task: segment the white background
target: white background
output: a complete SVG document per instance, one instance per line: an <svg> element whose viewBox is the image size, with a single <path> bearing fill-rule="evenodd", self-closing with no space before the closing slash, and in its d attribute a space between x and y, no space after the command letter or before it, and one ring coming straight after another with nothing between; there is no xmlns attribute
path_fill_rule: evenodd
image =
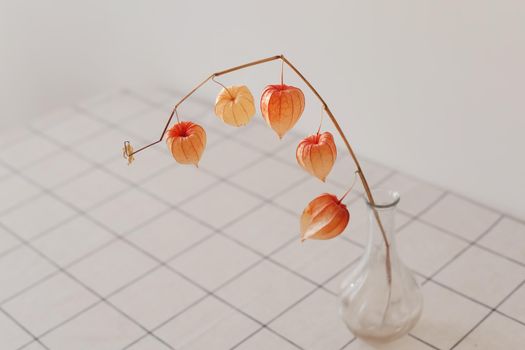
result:
<svg viewBox="0 0 525 350"><path fill-rule="evenodd" d="M39 116L48 111L113 88L163 86L186 90L213 71L279 53L287 55L318 88L342 123L358 152L373 159L451 189L525 219L525 97L525 0L410 1L219 1L215 2L149 1L0 1L0 86L1 126ZM278 81L278 64L270 65L222 78L225 83L248 83L256 95L265 83ZM311 119L317 120L319 107L309 95ZM312 133L312 125L304 123L298 126ZM201 97L215 98L212 93Z"/></svg>

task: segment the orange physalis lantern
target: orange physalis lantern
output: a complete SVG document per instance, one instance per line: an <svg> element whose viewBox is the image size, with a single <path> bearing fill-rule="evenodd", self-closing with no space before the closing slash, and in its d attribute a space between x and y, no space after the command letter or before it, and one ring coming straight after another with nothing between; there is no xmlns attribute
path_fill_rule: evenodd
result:
<svg viewBox="0 0 525 350"><path fill-rule="evenodd" d="M167 133L167 145L173 156L178 163L185 164L192 164L197 165L201 157L206 145L206 134L204 129L198 125L188 121L182 121L174 125Z"/></svg>
<svg viewBox="0 0 525 350"><path fill-rule="evenodd" d="M311 174L324 182L327 176L331 170L335 162L337 155L337 151L333 137L330 132L325 132L321 134L318 133L307 137L300 142L296 151L296 158L299 165Z"/></svg>
<svg viewBox="0 0 525 350"><path fill-rule="evenodd" d="M293 128L303 113L305 105L305 100L303 92L298 88L281 84L279 85L268 85L262 93L260 105L261 111L268 125L278 134L279 138L282 138L286 132Z"/></svg>
<svg viewBox="0 0 525 350"><path fill-rule="evenodd" d="M238 127L246 125L251 119L255 113L255 108L253 96L247 87L243 85L244 86L231 86L227 88L223 88L216 99L215 106L215 114L226 124Z"/></svg>
<svg viewBox="0 0 525 350"><path fill-rule="evenodd" d="M301 240L314 239L324 240L334 238L343 232L349 221L350 215L346 205L342 204L335 195L324 193L317 197L309 203L302 213L300 226L301 234Z"/></svg>

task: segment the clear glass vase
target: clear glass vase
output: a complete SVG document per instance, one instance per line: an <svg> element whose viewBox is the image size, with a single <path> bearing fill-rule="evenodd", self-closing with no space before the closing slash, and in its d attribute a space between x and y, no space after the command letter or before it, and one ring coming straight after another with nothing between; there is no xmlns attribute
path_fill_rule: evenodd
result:
<svg viewBox="0 0 525 350"><path fill-rule="evenodd" d="M365 251L360 260L344 280L341 286L340 299L340 313L347 326L356 337L373 344L387 343L404 335L412 329L421 315L423 300L419 286L412 273L400 259L396 249L395 236L395 219L396 207L400 199L399 193L386 190L374 190L373 195L375 204L373 207L367 200L369 215L369 239ZM384 231L384 235L380 228L376 215L380 218ZM389 242L389 252L388 254L385 239Z"/></svg>

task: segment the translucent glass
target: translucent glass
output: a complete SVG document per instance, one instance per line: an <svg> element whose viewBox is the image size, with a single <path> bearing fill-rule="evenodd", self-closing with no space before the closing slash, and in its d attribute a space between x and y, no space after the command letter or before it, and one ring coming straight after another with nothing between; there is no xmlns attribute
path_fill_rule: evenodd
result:
<svg viewBox="0 0 525 350"><path fill-rule="evenodd" d="M391 285L388 284L386 245L374 213L374 208L367 202L369 210L369 240L364 253L360 260L342 283L340 295L340 313L345 323L355 336L373 344L389 342L402 336L410 331L418 321L422 310L423 300L419 287L412 273L401 260L396 250L395 235L395 218L396 206L399 201L399 194L393 191L381 190L373 191L375 205L375 209L380 218L385 231L385 235L390 245L391 277Z"/></svg>

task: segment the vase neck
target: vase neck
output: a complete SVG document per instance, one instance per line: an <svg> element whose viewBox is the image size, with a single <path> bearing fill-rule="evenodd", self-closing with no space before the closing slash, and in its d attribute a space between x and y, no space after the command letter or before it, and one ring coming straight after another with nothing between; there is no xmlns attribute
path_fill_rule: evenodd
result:
<svg viewBox="0 0 525 350"><path fill-rule="evenodd" d="M385 237L389 244L395 252L395 218L397 209L397 205L399 201L399 194L396 192L384 190L375 190L372 192L374 199L374 206L367 200L369 219L369 247L377 247L383 249L385 246ZM378 217L381 224L381 226L378 221Z"/></svg>

